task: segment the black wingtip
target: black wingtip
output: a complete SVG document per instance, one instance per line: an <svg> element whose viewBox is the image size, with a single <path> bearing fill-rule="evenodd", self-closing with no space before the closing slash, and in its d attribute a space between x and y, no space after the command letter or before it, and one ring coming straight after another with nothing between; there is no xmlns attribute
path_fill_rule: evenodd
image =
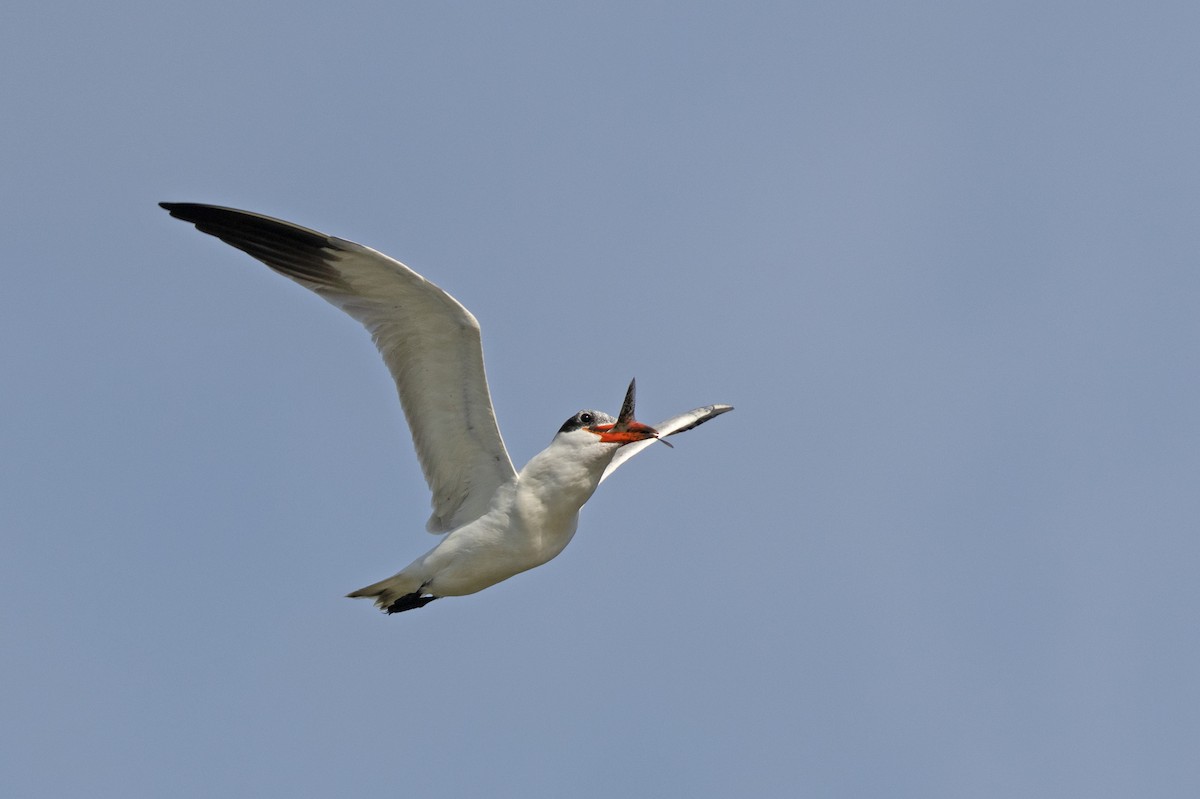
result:
<svg viewBox="0 0 1200 799"><path fill-rule="evenodd" d="M219 207L196 203L166 202L159 202L158 205L165 210L173 217L186 221L195 222L199 216L209 209L216 210L221 210Z"/></svg>
<svg viewBox="0 0 1200 799"><path fill-rule="evenodd" d="M161 202L160 206L174 218L193 224L199 231L213 236L265 263L272 268L314 290L328 290L347 293L353 290L335 266L339 244L324 233L260 214L227 207L206 204Z"/></svg>
<svg viewBox="0 0 1200 799"><path fill-rule="evenodd" d="M192 203L164 202L159 202L158 205L169 213L174 218L194 223L197 221L197 212L205 208L203 205Z"/></svg>

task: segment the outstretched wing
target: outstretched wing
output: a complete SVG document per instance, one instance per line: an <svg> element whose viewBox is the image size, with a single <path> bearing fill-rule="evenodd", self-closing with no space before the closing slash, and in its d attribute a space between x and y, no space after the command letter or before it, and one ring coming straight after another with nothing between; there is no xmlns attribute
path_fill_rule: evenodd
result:
<svg viewBox="0 0 1200 799"><path fill-rule="evenodd" d="M258 259L276 271L311 290L362 323L370 333L396 383L421 467L432 492L433 513L426 526L431 533L451 530L482 515L496 489L516 474L496 423L484 368L479 325L474 316L449 294L399 262L373 249L273 218L234 209L191 203L160 203L170 214Z"/></svg>
<svg viewBox="0 0 1200 799"><path fill-rule="evenodd" d="M663 438L690 430L724 413L733 410L733 406L724 404L715 404L695 409L676 416L653 426ZM637 454L654 444L657 439L649 439L622 446L617 452L601 477L601 483L624 463Z"/></svg>

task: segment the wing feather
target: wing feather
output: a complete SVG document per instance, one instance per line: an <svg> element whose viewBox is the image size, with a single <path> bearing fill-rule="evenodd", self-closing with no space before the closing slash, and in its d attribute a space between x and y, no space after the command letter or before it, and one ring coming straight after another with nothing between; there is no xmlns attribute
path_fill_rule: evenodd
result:
<svg viewBox="0 0 1200 799"><path fill-rule="evenodd" d="M451 530L483 515L496 489L516 475L496 422L484 367L479 324L473 315L448 293L399 262L373 249L270 217L234 209L190 203L160 203L170 214L258 259L277 272L311 290L362 323L370 333L396 383L421 467L431 490L433 511L426 528L435 533Z"/></svg>

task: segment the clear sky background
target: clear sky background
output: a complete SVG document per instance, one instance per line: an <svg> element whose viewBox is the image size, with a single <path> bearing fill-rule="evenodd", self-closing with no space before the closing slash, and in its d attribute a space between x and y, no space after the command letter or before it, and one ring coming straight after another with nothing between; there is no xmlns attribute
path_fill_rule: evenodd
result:
<svg viewBox="0 0 1200 799"><path fill-rule="evenodd" d="M1197 3L239 3L8 3L0 13L0 265L0 777L6 796L176 797L483 796L1196 797L1200 783L1200 13ZM633 460L585 508L578 537L557 561L481 593L390 618L341 595L394 572L435 542L422 529L430 504L390 380L363 330L329 305L155 207L159 200L210 202L260 211L367 244L397 257L450 291L480 318L498 419L516 463L524 463L581 406L615 410L632 375L646 422L709 402L733 402L738 411Z"/></svg>

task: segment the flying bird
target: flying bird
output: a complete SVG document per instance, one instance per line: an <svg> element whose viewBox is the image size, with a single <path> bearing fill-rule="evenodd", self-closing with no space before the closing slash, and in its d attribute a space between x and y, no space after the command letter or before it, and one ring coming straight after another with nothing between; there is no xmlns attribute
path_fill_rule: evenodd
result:
<svg viewBox="0 0 1200 799"><path fill-rule="evenodd" d="M562 424L548 446L517 472L508 454L496 422L484 367L480 327L475 317L452 296L400 262L368 247L260 214L204 204L160 203L171 215L243 251L349 314L367 329L395 381L423 473L432 492L432 512L425 529L444 536L437 545L395 575L350 593L350 597L370 598L387 614L416 609L440 597L469 595L551 560L563 550L576 532L579 512L602 481L631 457L669 435L685 432L733 408L729 405L713 404L682 413L651 427L634 419L635 383L631 382L618 418L596 410L581 410Z"/></svg>

